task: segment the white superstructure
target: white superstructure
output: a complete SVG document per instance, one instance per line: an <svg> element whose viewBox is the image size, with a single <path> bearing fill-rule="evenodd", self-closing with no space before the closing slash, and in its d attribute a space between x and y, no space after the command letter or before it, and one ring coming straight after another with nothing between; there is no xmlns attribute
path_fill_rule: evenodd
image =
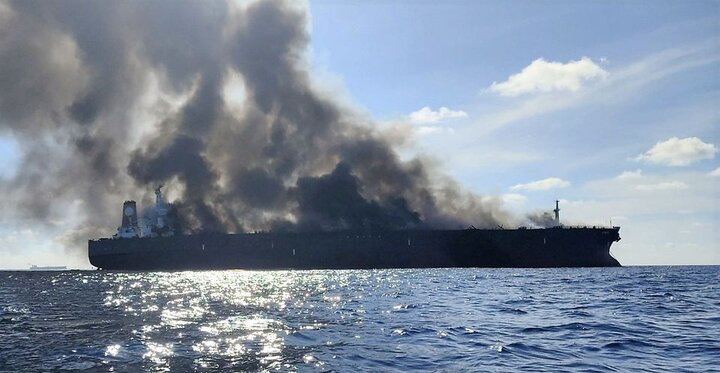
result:
<svg viewBox="0 0 720 373"><path fill-rule="evenodd" d="M161 189L164 185L160 184L155 190L156 199L155 204L152 208L146 210L143 216L141 227L139 224L137 211L135 201L125 201L123 208L123 214L122 225L118 228L117 232L113 237L114 239L125 238L150 237L169 236L174 234L168 214L169 212L169 207L162 194Z"/></svg>

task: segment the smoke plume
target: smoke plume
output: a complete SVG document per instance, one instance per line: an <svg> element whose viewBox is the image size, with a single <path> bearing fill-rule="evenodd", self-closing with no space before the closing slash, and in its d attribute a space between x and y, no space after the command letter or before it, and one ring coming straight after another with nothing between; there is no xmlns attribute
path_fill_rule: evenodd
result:
<svg viewBox="0 0 720 373"><path fill-rule="evenodd" d="M549 212L534 212L526 214L526 219L530 225L534 227L547 228L557 226L555 219Z"/></svg>
<svg viewBox="0 0 720 373"><path fill-rule="evenodd" d="M499 199L473 195L430 169L420 160L401 161L389 140L378 135L369 121L314 87L304 56L309 44L307 12L290 1L257 1L239 5L234 2L173 1L59 2L21 0L0 3L0 132L19 142L23 158L13 179L0 182L0 187L19 218L48 223L66 217L69 208L78 226L66 234L71 247L84 247L84 239L110 235L119 222L122 200L139 198L148 205L154 186L163 183L187 231L386 229L433 227L495 227L512 219L500 209Z"/></svg>

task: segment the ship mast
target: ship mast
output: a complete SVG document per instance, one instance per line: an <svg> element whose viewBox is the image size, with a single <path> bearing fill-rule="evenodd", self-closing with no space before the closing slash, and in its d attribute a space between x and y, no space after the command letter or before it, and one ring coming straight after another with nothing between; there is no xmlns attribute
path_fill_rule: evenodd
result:
<svg viewBox="0 0 720 373"><path fill-rule="evenodd" d="M559 200L556 200L556 208L553 210L555 215L555 222L556 226L560 226L560 219L559 214L560 210L559 207Z"/></svg>
<svg viewBox="0 0 720 373"><path fill-rule="evenodd" d="M155 210L156 222L156 228L161 229L166 226L167 211L167 207L165 202L163 198L161 190L164 185L160 183L155 190L156 200Z"/></svg>
<svg viewBox="0 0 720 373"><path fill-rule="evenodd" d="M164 186L162 183L160 184L159 184L155 190L156 200L156 206L158 206L162 204L162 195L161 188L165 187Z"/></svg>

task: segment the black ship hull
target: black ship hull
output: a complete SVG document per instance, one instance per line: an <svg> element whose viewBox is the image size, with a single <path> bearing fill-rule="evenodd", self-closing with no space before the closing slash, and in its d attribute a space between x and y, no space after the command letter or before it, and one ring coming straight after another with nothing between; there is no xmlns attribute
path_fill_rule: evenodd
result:
<svg viewBox="0 0 720 373"><path fill-rule="evenodd" d="M610 244L619 240L619 228L578 228L558 227L543 229L520 229L414 230L375 232L342 231L337 232L221 234L203 234L148 238L102 239L89 241L89 258L92 265L104 270L192 270L237 269L267 270L282 269L351 269L396 268L475 267L606 267L621 266L610 254Z"/></svg>

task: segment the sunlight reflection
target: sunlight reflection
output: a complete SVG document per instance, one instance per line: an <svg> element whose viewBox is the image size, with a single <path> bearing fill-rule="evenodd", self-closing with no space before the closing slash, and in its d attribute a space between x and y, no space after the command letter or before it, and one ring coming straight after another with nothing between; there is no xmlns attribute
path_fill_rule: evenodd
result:
<svg viewBox="0 0 720 373"><path fill-rule="evenodd" d="M157 364L165 363L167 361L165 359L173 355L172 343L162 344L151 342L146 343L147 350L145 354L143 354L143 358L147 359Z"/></svg>
<svg viewBox="0 0 720 373"><path fill-rule="evenodd" d="M113 357L118 355L121 346L119 344L115 344L113 345L107 346L105 353L105 356L113 356Z"/></svg>
<svg viewBox="0 0 720 373"><path fill-rule="evenodd" d="M118 308L127 315L140 318L143 323L133 333L145 347L143 358L156 364L161 368L171 367L167 361L177 354L195 354L193 360L198 368L220 367L228 361L245 364L252 370L295 369L295 364L306 364L320 367L323 363L318 357L297 346L287 346L288 335L310 345L332 343L325 339L315 342L306 335L297 333L319 332L328 327L327 321L315 315L330 311L342 322L362 323L363 310L358 298L344 298L342 289L351 284L365 284L373 274L366 272L338 271L284 271L266 272L244 271L213 271L208 272L152 273L118 273L108 282L112 285L105 293L105 307ZM106 354L112 356L118 353L120 345L108 346ZM354 302L358 307L348 309L347 305Z"/></svg>

